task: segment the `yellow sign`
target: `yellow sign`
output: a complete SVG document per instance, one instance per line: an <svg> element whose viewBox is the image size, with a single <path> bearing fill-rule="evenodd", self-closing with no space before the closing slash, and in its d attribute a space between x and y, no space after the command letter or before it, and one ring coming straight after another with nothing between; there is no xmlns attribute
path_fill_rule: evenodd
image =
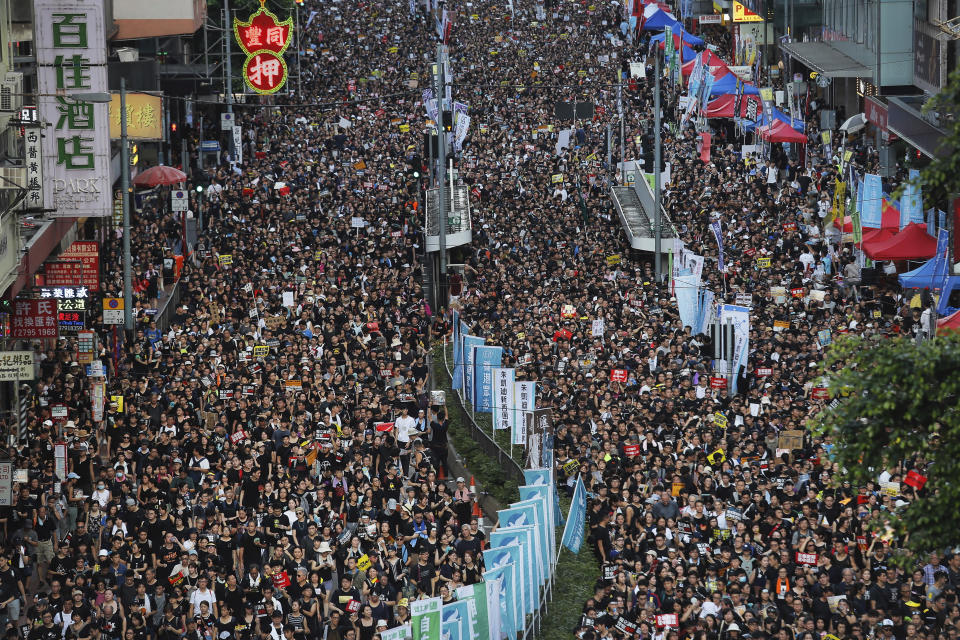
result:
<svg viewBox="0 0 960 640"><path fill-rule="evenodd" d="M357 561L357 568L361 571L366 571L372 566L372 562L367 554L363 554Z"/></svg>
<svg viewBox="0 0 960 640"><path fill-rule="evenodd" d="M253 346L253 357L265 357L269 355L270 347L263 345Z"/></svg>
<svg viewBox="0 0 960 640"><path fill-rule="evenodd" d="M404 133L409 132L410 128L410 124L402 124L399 126L399 130Z"/></svg>
<svg viewBox="0 0 960 640"><path fill-rule="evenodd" d="M605 261L608 266L614 266L621 263L622 258L620 254L613 254L615 255L606 256Z"/></svg>
<svg viewBox="0 0 960 640"><path fill-rule="evenodd" d="M706 457L708 461L711 465L720 464L726 460L725 454L722 448L718 448Z"/></svg>
<svg viewBox="0 0 960 640"><path fill-rule="evenodd" d="M759 268L770 268L771 264L771 257L761 257L756 259L756 266Z"/></svg>
<svg viewBox="0 0 960 640"><path fill-rule="evenodd" d="M727 417L723 414L718 412L714 414L714 423L718 426L725 429L728 425L728 421Z"/></svg>
<svg viewBox="0 0 960 640"><path fill-rule="evenodd" d="M763 18L749 9L741 3L736 0L733 0L733 22L737 23L750 22L764 22Z"/></svg>
<svg viewBox="0 0 960 640"><path fill-rule="evenodd" d="M555 184L564 182L563 181L563 174L553 174L551 177L551 182Z"/></svg>
<svg viewBox="0 0 960 640"><path fill-rule="evenodd" d="M128 139L161 139L163 135L162 110L162 97L143 93L126 93L127 129ZM120 98L119 94L113 94L109 108L110 138L115 139L121 138L121 117Z"/></svg>
<svg viewBox="0 0 960 640"><path fill-rule="evenodd" d="M789 329L790 325L789 321L779 320L775 320L773 324L774 331L779 331Z"/></svg>
<svg viewBox="0 0 960 640"><path fill-rule="evenodd" d="M221 265L232 265L232 254L219 254L218 258Z"/></svg>
<svg viewBox="0 0 960 640"><path fill-rule="evenodd" d="M117 413L124 413L124 396L120 395L113 395L109 397L111 402L115 405Z"/></svg>

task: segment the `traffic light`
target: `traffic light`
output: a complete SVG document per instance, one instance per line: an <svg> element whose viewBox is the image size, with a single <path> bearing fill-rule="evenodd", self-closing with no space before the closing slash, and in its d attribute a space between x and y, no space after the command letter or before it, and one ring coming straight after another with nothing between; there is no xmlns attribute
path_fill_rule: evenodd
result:
<svg viewBox="0 0 960 640"><path fill-rule="evenodd" d="M649 133L644 133L641 137L641 156L643 167L643 171L647 173L652 173L654 165L654 143L653 136Z"/></svg>

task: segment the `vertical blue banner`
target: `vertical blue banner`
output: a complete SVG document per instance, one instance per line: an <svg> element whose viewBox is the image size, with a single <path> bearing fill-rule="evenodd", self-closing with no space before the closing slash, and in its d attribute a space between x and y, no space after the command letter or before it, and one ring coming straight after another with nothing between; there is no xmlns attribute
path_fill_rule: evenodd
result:
<svg viewBox="0 0 960 640"><path fill-rule="evenodd" d="M442 606L441 617L445 632L448 624L452 626L451 635L451 640L471 640L473 637L473 632L469 610L469 604L465 601L455 601Z"/></svg>
<svg viewBox="0 0 960 640"><path fill-rule="evenodd" d="M497 603L488 602L488 606L499 606L501 613L501 626L508 638L515 638L517 633L516 622L518 618L516 591L513 582L513 571L511 566L502 566L495 569L485 571L483 575L485 581L497 581L499 585L497 596Z"/></svg>
<svg viewBox="0 0 960 640"><path fill-rule="evenodd" d="M486 549L483 554L484 564L488 571L502 567L512 567L513 581L517 588L515 592L518 597L518 611L520 615L517 623L521 624L526 614L532 614L535 610L535 601L537 593L530 590L530 586L527 582L523 566L526 556L523 548L519 543Z"/></svg>
<svg viewBox="0 0 960 640"><path fill-rule="evenodd" d="M492 413L493 409L493 369L501 366L503 348L499 346L477 346L474 351L474 359L473 366L474 370L473 381L474 387L473 394L475 411L479 412Z"/></svg>
<svg viewBox="0 0 960 640"><path fill-rule="evenodd" d="M475 354L475 348L484 345L486 339L474 336L464 335L462 348L463 372L463 379L466 396L468 402L473 403L473 366Z"/></svg>
<svg viewBox="0 0 960 640"><path fill-rule="evenodd" d="M534 550L536 557L538 576L537 586L544 584L547 580L549 568L548 560L549 550L549 544L545 539L545 523L541 521L537 507L530 501L515 503L504 509L498 511L499 526L506 528L521 526L533 526L537 536L534 542Z"/></svg>
<svg viewBox="0 0 960 640"><path fill-rule="evenodd" d="M916 223L924 224L924 220L922 208L922 198L921 189L919 185L919 171L911 169L909 172L909 180L904 187L904 194L901 200L900 205L901 216L900 221L900 229L904 228L907 224Z"/></svg>
<svg viewBox="0 0 960 640"><path fill-rule="evenodd" d="M553 493L550 486L525 486L517 487L522 503L533 502L538 510L538 516L542 516L544 534L549 550L547 557L548 567L552 567L552 562L556 555L556 543L555 526L553 515Z"/></svg>
<svg viewBox="0 0 960 640"><path fill-rule="evenodd" d="M462 388L462 368L461 364L462 354L461 335L459 316L458 312L454 310L451 315L452 323L453 363L451 382L451 388L456 390Z"/></svg>
<svg viewBox="0 0 960 640"><path fill-rule="evenodd" d="M523 559L519 568L519 572L524 582L524 590L529 596L526 603L528 607L525 614L534 614L539 604L539 587L538 556L536 548L538 533L535 526L528 525L521 527L499 528L490 533L490 549L516 545L520 547Z"/></svg>
<svg viewBox="0 0 960 640"><path fill-rule="evenodd" d="M882 186L881 177L876 174L864 174L862 198L858 193L858 201L861 202L861 227L879 229L882 225Z"/></svg>
<svg viewBox="0 0 960 640"><path fill-rule="evenodd" d="M586 511L586 492L582 477L578 476L573 495L566 525L562 534L561 544L572 552L578 554L583 542Z"/></svg>

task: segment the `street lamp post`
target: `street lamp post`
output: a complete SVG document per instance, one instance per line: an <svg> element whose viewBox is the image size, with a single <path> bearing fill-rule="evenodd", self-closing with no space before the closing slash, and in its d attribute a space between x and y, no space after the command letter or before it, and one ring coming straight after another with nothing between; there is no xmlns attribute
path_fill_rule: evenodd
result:
<svg viewBox="0 0 960 640"><path fill-rule="evenodd" d="M130 212L130 168L127 113L126 108L126 84L125 77L121 76L120 81L121 166L121 197L123 217L123 286L124 308L124 327L130 336L134 328L133 312L132 275L130 237L131 233ZM70 95L75 100L93 103L108 104L112 101L111 93L78 93Z"/></svg>
<svg viewBox="0 0 960 640"><path fill-rule="evenodd" d="M126 85L125 78L121 76L120 83L121 136L121 188L123 235L123 281L124 303L124 329L131 335L134 327L132 308L133 304L132 287L130 201L130 164L127 128L126 95Z"/></svg>

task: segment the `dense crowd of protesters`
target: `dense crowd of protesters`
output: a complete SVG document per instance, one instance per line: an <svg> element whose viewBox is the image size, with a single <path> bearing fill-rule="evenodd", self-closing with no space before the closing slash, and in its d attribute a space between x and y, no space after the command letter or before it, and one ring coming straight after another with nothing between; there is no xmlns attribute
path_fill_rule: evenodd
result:
<svg viewBox="0 0 960 640"><path fill-rule="evenodd" d="M411 181L409 169L422 161L423 84L437 45L432 17L403 3L308 2L302 45L303 95L239 108L244 164L214 169L190 206L204 221L200 247L179 268L170 261L185 248L179 220L152 200L136 215L137 328L133 339L116 351L105 334L100 356L110 371L105 420L94 423L89 382L69 339L42 353L37 400L23 445L8 452L29 472L3 517L0 596L8 637L36 640L372 639L409 619L409 600L433 595L451 599L456 587L481 581L483 539L467 484L446 469L447 416L428 404L429 327L437 317L422 289L422 178ZM734 398L710 388L711 339L681 326L669 284L655 281L651 259L630 253L607 200L604 130L624 113L627 145L612 155L639 158L638 138L651 127L652 93L644 80L620 84L619 70L647 55L646 43L626 32L618 3L502 6L468 2L456 6L450 46L455 99L467 103L473 123L456 166L472 193L474 243L458 251L466 276L449 291L474 333L502 346L519 379L538 380L538 405L555 407L558 472L566 488L580 472L590 489L589 544L606 567L575 631L583 638L920 638L957 637L960 555L932 556L907 573L888 563L891 541L865 532L871 517L914 497L906 485L895 496L879 492L880 480L897 482L920 459L889 469L867 490L831 486L830 442L807 437L799 448L777 457L778 433L801 428L822 403L811 395L823 343L819 332L912 332L918 321L897 289L863 282L850 247L822 226L836 165L810 144L804 166L776 147L768 163L741 158L734 129L719 125L710 164L701 163L692 132L664 127L665 157L672 167L665 203L682 241L709 260L703 277L718 296L752 295L750 365ZM572 146L557 153L556 101L593 101L596 115L575 123ZM175 277L181 297L162 331L151 318ZM728 269L720 274L708 224L721 221ZM57 481L51 443L68 441L68 476ZM119 292L119 262L106 265L105 290ZM678 91L664 83L666 121L673 122ZM680 628L658 629L655 616L676 612ZM869 170L877 157L859 146L853 162ZM628 369L627 384L609 383L610 368ZM593 338L589 319L604 317L606 334ZM50 406L70 406L69 421L53 420ZM730 43L719 30L709 34L724 55ZM770 268L757 269L752 252L771 257ZM797 551L817 555L814 564L797 564ZM637 626L635 634L616 629L620 617ZM803 293L781 301L770 287ZM576 318L560 318L563 305L574 305ZM765 379L750 374L758 366L773 370ZM807 131L816 136L814 105ZM193 130L195 141L216 133Z"/></svg>

